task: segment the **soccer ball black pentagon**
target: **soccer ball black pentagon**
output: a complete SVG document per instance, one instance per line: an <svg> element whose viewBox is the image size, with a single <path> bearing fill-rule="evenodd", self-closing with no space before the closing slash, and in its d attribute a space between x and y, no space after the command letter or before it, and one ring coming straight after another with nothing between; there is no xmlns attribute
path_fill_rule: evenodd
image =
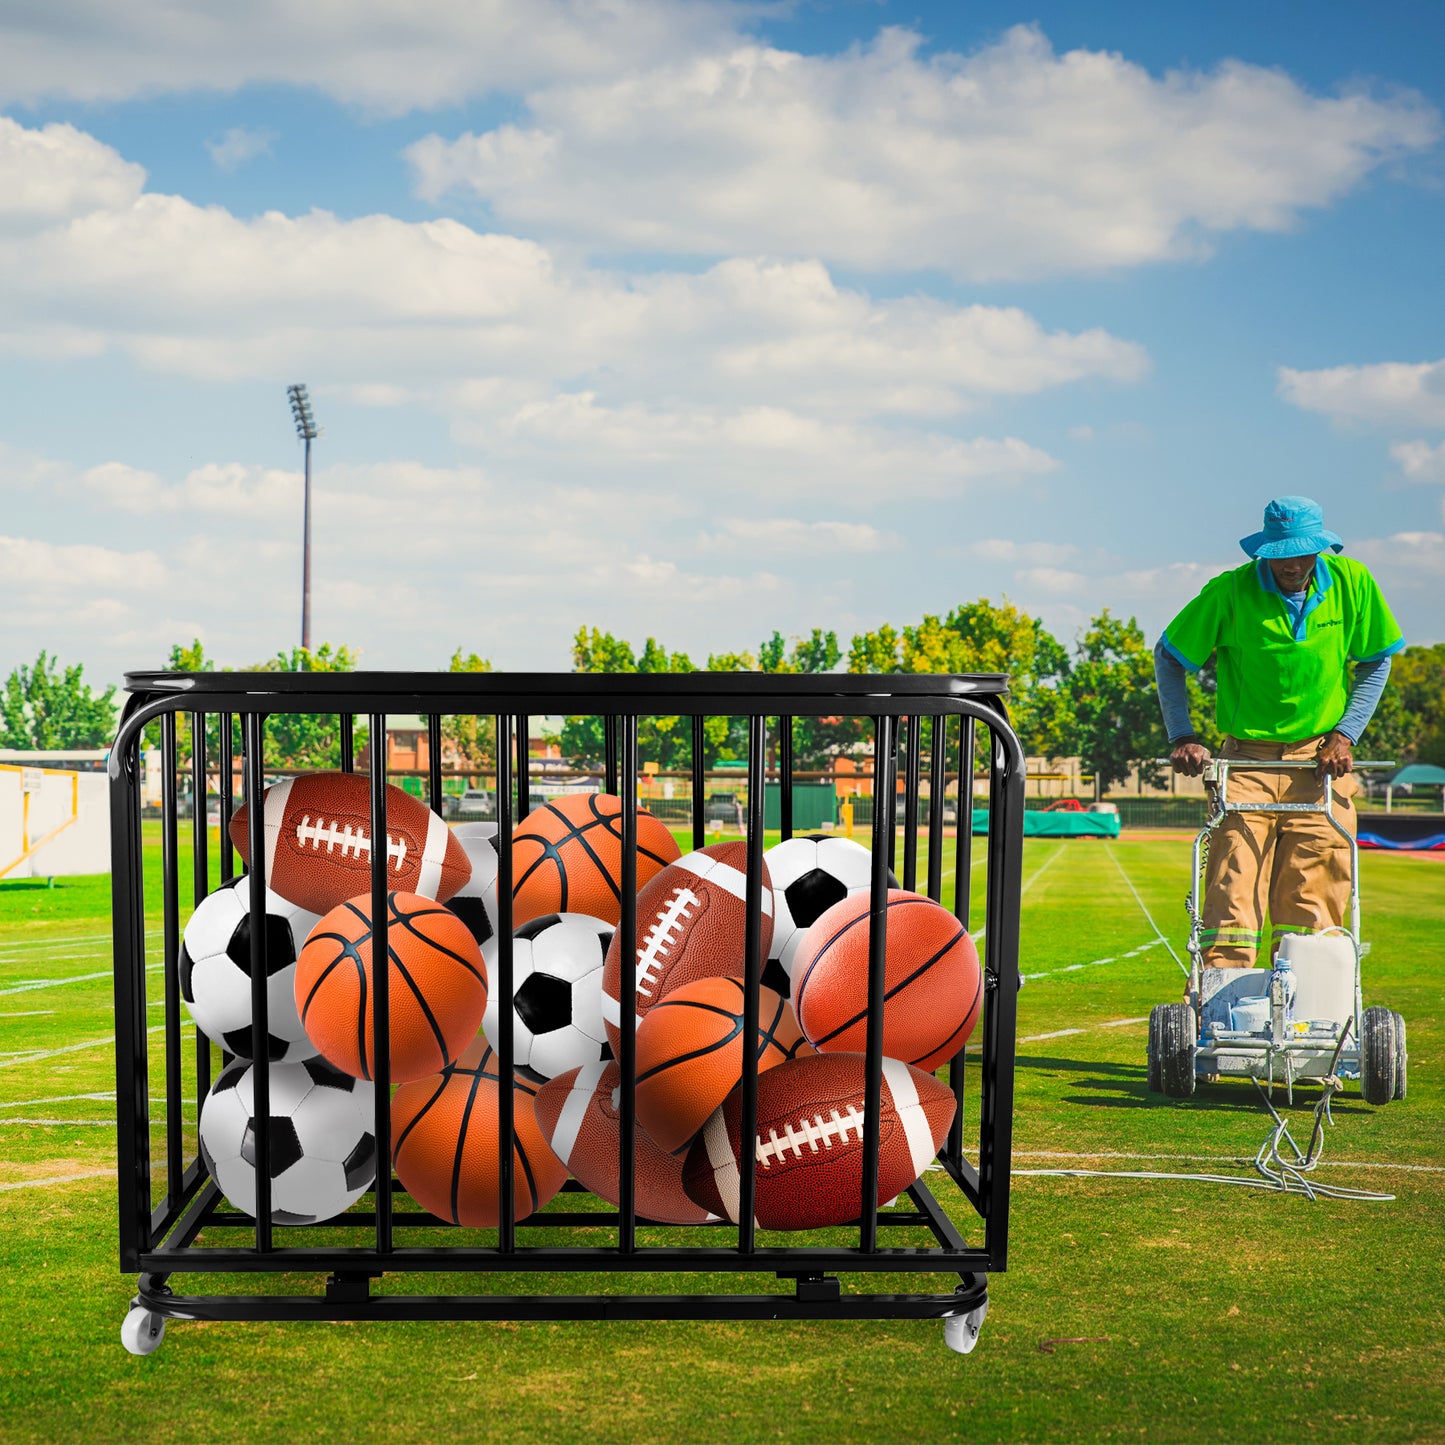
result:
<svg viewBox="0 0 1445 1445"><path fill-rule="evenodd" d="M574 1067L611 1058L602 1017L602 969L615 926L581 913L549 914L529 921L513 935L513 1061L541 1078L550 1079ZM491 989L482 1029L492 1049L498 1050L502 999L497 979L497 939L482 947Z"/></svg>
<svg viewBox="0 0 1445 1445"><path fill-rule="evenodd" d="M466 853L472 868L469 881L446 904L466 925L480 947L497 937L498 928L498 905L497 884L498 860L495 823L482 822L456 825L451 829Z"/></svg>
<svg viewBox="0 0 1445 1445"><path fill-rule="evenodd" d="M269 1131L272 1223L290 1225L312 1224L343 1212L374 1183L376 1167L374 1130L375 1086L338 1071L319 1056L295 1063L273 1064L270 1069ZM257 1133L254 1111L254 1064L238 1059L229 1063L214 1082L202 1108L199 1132L200 1149L205 1166L229 1202L241 1212L255 1216Z"/></svg>
<svg viewBox="0 0 1445 1445"><path fill-rule="evenodd" d="M252 1009L250 955L249 879L244 876L225 882L198 905L186 926L178 963L181 994L199 1030L229 1053L244 1058L252 1058ZM268 1056L274 1061L294 1061L317 1054L302 1025L294 996L295 965L299 952L317 917L267 889L266 902Z"/></svg>
<svg viewBox="0 0 1445 1445"><path fill-rule="evenodd" d="M815 833L784 840L764 854L773 889L774 923L769 959L762 981L787 997L790 993L792 962L810 925L828 908L852 894L871 888L872 858L870 850L849 839ZM899 886L891 870L888 875L890 888Z"/></svg>

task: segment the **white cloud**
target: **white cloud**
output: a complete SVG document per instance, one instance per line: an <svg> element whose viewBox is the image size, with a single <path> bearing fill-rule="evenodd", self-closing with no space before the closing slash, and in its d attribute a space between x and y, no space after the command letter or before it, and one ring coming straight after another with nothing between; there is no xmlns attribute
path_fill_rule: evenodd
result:
<svg viewBox="0 0 1445 1445"><path fill-rule="evenodd" d="M0 106L61 97L89 101L115 100L168 91L235 90L247 85L295 85L388 114L455 103L495 90L508 91L563 77L606 75L720 42L736 9L705 0L504 0L352 0L344 4L296 5L284 0L249 0L243 5L178 5L172 0L43 0L0 22Z"/></svg>
<svg viewBox="0 0 1445 1445"><path fill-rule="evenodd" d="M1382 575L1396 580L1406 573L1407 583L1423 582L1435 589L1434 596L1438 605L1438 585L1445 576L1445 534L1435 531L1405 531L1386 538L1364 540L1353 550Z"/></svg>
<svg viewBox="0 0 1445 1445"><path fill-rule="evenodd" d="M1156 77L1117 54L1079 50L1057 55L1037 28L1019 26L976 54L921 56L918 34L885 28L871 45L832 55L802 55L745 42L595 79L557 82L528 94L529 121L450 140L432 134L409 149L418 193L433 200L458 189L477 195L508 225L626 252L801 255L877 269L937 268L975 281L1094 271L1204 253L1212 236L1242 229L1278 232L1295 224L1303 210L1329 205L1382 163L1432 146L1440 132L1439 116L1419 95L1318 97L1278 71L1228 60L1210 72L1179 70Z"/></svg>
<svg viewBox="0 0 1445 1445"><path fill-rule="evenodd" d="M830 556L867 553L898 548L902 543L896 534L880 530L868 524L829 520L807 521L795 518L734 518L722 524L716 531L699 536L697 544L702 552L773 553L787 557Z"/></svg>
<svg viewBox="0 0 1445 1445"><path fill-rule="evenodd" d="M115 210L131 206L141 194L145 180L144 168L124 160L115 150L67 124L52 123L40 129L28 129L8 117L0 116L0 236L19 231L31 231L100 209Z"/></svg>
<svg viewBox="0 0 1445 1445"><path fill-rule="evenodd" d="M1428 442L1416 440L1393 444L1390 448L1390 455L1400 466L1402 474L1409 480L1419 482L1445 482L1445 441L1432 447Z"/></svg>
<svg viewBox="0 0 1445 1445"><path fill-rule="evenodd" d="M837 285L821 263L729 259L699 274L626 274L569 265L535 241L478 232L452 219L413 224L380 214L346 221L320 211L293 218L274 212L243 220L216 206L198 207L179 197L147 193L92 207L34 235L0 237L0 266L27 281L0 294L0 349L29 357L95 356L118 349L150 369L220 382L306 370L326 375L339 394L374 405L418 399L456 411L547 399L564 379L568 390L591 388L613 405L642 399L746 408L778 401L818 415L936 417L953 415L999 396L1023 395L1085 379L1133 382L1148 369L1143 349L1100 330L1048 331L1019 308L957 305L918 296L881 300Z"/></svg>
<svg viewBox="0 0 1445 1445"><path fill-rule="evenodd" d="M1032 567L1019 570L1014 576L1026 586L1055 595L1067 595L1079 593L1089 580L1083 573L1051 567Z"/></svg>
<svg viewBox="0 0 1445 1445"><path fill-rule="evenodd" d="M247 162L259 156L271 154L271 143L278 138L277 133L268 129L250 129L243 127L234 127L227 130L219 141L206 141L206 148L216 166L224 172L232 172Z"/></svg>
<svg viewBox="0 0 1445 1445"><path fill-rule="evenodd" d="M1003 562L1017 561L1042 566L1049 566L1075 557L1079 550L1075 545L1036 541L1018 542L1007 539L980 539L967 547L969 553L978 558Z"/></svg>
<svg viewBox="0 0 1445 1445"><path fill-rule="evenodd" d="M1279 393L1285 400L1304 409L1329 416L1332 420L1377 425L1410 425L1445 427L1445 360L1423 363L1388 362L1370 365L1349 365L1317 370L1279 369Z"/></svg>

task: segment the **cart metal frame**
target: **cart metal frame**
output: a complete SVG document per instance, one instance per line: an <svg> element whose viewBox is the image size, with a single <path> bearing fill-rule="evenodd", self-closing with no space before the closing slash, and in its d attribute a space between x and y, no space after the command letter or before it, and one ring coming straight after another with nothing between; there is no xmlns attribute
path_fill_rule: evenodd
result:
<svg viewBox="0 0 1445 1445"><path fill-rule="evenodd" d="M123 1338L140 1354L158 1346L167 1319L258 1320L420 1319L944 1319L952 1348L970 1349L987 1306L987 1274L1007 1268L1025 766L1000 675L926 676L197 673L133 672L111 760L120 1271L140 1277ZM919 822L941 838L949 758L960 780L954 911L968 921L972 856L971 805L976 741L989 769L983 1015L972 1045L977 1059L976 1164L965 1156L965 1049L949 1065L958 1112L938 1160L943 1202L922 1179L907 1191L911 1208L876 1208L887 872L897 860L895 808L874 807L864 1180L856 1244L761 1246L754 1237L752 1171L741 1173L740 1225L705 1225L710 1245L644 1243L669 1228L637 1218L632 1180L634 1019L622 1010L621 1205L611 1214L567 1209L567 1193L529 1220L512 1216L512 1090L501 1089L501 1222L496 1230L455 1230L456 1245L408 1244L407 1232L443 1223L395 1201L401 1189L385 1166L359 1207L318 1229L359 1235L356 1243L288 1246L269 1218L264 896L261 795L266 784L265 719L281 713L337 716L344 769L354 769L353 719L367 718L372 741L385 739L388 713L428 718L431 807L441 808L441 718L450 714L493 716L496 721L499 835L505 839L529 805L528 718L577 713L605 719L606 789L623 797L623 997L633 984L639 717L678 714L692 719L695 847L704 845L702 724L709 715L748 719L746 1030L756 1026L760 972L764 784L769 744L776 748L784 837L792 836L793 718L843 715L872 719L874 800L892 797L901 770L905 794L901 884L918 889ZM177 971L184 865L177 809L178 719L192 724L189 888L196 903L208 892L207 762L230 778L238 723L250 827L253 1002L258 1181L257 1219L230 1210L182 1131L188 1113L198 1117L213 1075L212 1045L196 1034L193 1093L183 1087L184 1016ZM159 731L163 781L160 1000L148 997L146 896L142 864L140 762L147 727ZM652 1274L773 1275L793 1288L730 1294L633 1292ZM174 1277L281 1273L317 1276L314 1293L285 1295L173 1289ZM607 1273L618 1293L477 1292L477 1276ZM948 1293L845 1291L839 1274L952 1274L958 1282ZM493 989L512 996L510 849L499 847L500 940ZM374 1293L371 1281L406 1273L469 1277L466 1293ZM383 1046L375 1065L377 1159L390 1158L389 1063ZM386 830L385 745L371 747L372 836ZM372 894L378 949L386 949L385 850L373 850ZM608 1244L528 1244L527 1234L582 1229L612 1233ZM222 787L220 876L234 877L230 786ZM931 1246L888 1247L879 1235L903 1227L928 1230ZM375 971L376 1036L387 1038L387 969ZM743 1077L743 1135L755 1129L756 1063ZM923 891L941 901L942 850L930 847ZM150 1090L152 1030L162 1034L164 1089ZM511 1009L502 1008L501 1074L512 1077ZM919 816L925 718L930 734L928 817ZM207 723L219 720L219 757L206 758ZM157 1157L166 1170L159 1199L151 1184Z"/></svg>

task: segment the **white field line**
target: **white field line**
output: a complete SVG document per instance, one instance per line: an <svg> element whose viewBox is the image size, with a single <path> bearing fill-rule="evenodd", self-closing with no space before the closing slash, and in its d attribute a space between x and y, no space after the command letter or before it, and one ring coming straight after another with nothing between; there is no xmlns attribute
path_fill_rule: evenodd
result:
<svg viewBox="0 0 1445 1445"><path fill-rule="evenodd" d="M1126 1018L1107 1021L1088 1027L1072 1027L1045 1033L1024 1037L1017 1040L1019 1044L1043 1041L1090 1032L1102 1028L1109 1028L1148 1023L1148 1016L1133 1018Z"/></svg>
<svg viewBox="0 0 1445 1445"><path fill-rule="evenodd" d="M113 969L106 970L80 975L54 979L27 980L0 990L0 997L47 988L102 979L109 979L113 977ZM145 971L151 973L159 971L163 963L158 963L148 964Z"/></svg>
<svg viewBox="0 0 1445 1445"><path fill-rule="evenodd" d="M100 1177L114 1177L114 1169L84 1172L65 1176L53 1176L44 1178L18 1181L0 1184L0 1191L8 1191L26 1188L59 1185Z"/></svg>
<svg viewBox="0 0 1445 1445"><path fill-rule="evenodd" d="M34 1062L96 1047L114 1044L114 1034L105 1037L67 1046L57 1049L30 1053L21 1058L0 1059L0 1068L10 1067ZM165 1028L165 1023L149 1027L146 1033L153 1033Z"/></svg>
<svg viewBox="0 0 1445 1445"><path fill-rule="evenodd" d="M1022 885L1020 892L1020 899L1027 894L1033 885L1038 879L1061 855L1066 845L1061 843L1056 851L1047 858ZM987 933L985 927L972 936L975 945L981 943Z"/></svg>
<svg viewBox="0 0 1445 1445"><path fill-rule="evenodd" d="M110 935L106 933L95 933L81 936L48 937L31 939L7 940L0 943L0 953L35 948L45 948L70 944L80 944L95 943L102 940L109 941Z"/></svg>
<svg viewBox="0 0 1445 1445"><path fill-rule="evenodd" d="M113 1102L116 1096L114 1091L99 1091L96 1092L30 1099L5 1103L0 1103L0 1109L29 1107L60 1102L85 1101Z"/></svg>
<svg viewBox="0 0 1445 1445"><path fill-rule="evenodd" d="M0 1118L0 1126L75 1126L115 1128L117 1122L113 1119L66 1119L44 1118L8 1118Z"/></svg>
<svg viewBox="0 0 1445 1445"><path fill-rule="evenodd" d="M1120 954L1061 967L1036 973L1024 974L1026 982L1109 964L1135 957L1156 948L1162 940L1156 938L1138 947Z"/></svg>
<svg viewBox="0 0 1445 1445"><path fill-rule="evenodd" d="M1104 1160L1201 1163L1239 1166L1253 1163L1253 1156L1205 1156L1114 1151L1085 1152L1063 1151L1030 1151L1014 1150L1013 1158L1091 1161ZM1368 1169L1435 1174L1445 1174L1445 1166L1394 1163L1362 1160L1319 1160L1314 1167ZM1048 1171L1014 1170L1013 1173L1052 1173Z"/></svg>
<svg viewBox="0 0 1445 1445"><path fill-rule="evenodd" d="M1113 848L1109 847L1107 851L1115 866L1155 934L1158 941L1162 942L1176 963L1187 976L1189 971L1155 921L1134 884L1125 871Z"/></svg>
<svg viewBox="0 0 1445 1445"><path fill-rule="evenodd" d="M0 1012L0 1018L21 1018L53 1015L56 1010L31 1010L27 1011Z"/></svg>

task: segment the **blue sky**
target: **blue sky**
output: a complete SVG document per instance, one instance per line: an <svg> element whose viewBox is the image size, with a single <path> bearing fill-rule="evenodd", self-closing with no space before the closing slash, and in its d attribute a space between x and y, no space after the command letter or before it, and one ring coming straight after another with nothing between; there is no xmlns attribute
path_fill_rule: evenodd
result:
<svg viewBox="0 0 1445 1445"><path fill-rule="evenodd" d="M199 635L219 662L244 666L299 640L300 460L284 386L305 379L326 434L316 448L313 639L352 644L369 667L439 667L458 645L508 668L561 668L583 623L704 655L822 626L842 635L1006 594L1069 640L1100 607L1138 616L1151 637L1208 576L1232 564L1270 495L1304 491L1380 577L1411 642L1445 638L1445 319L1444 10L1426 5L899 5L886 0L766 6L648 0L371 0L309 12L268 0L238 7L65 0L0 16L0 501L0 671L47 648L102 680L161 663L171 643Z"/></svg>

